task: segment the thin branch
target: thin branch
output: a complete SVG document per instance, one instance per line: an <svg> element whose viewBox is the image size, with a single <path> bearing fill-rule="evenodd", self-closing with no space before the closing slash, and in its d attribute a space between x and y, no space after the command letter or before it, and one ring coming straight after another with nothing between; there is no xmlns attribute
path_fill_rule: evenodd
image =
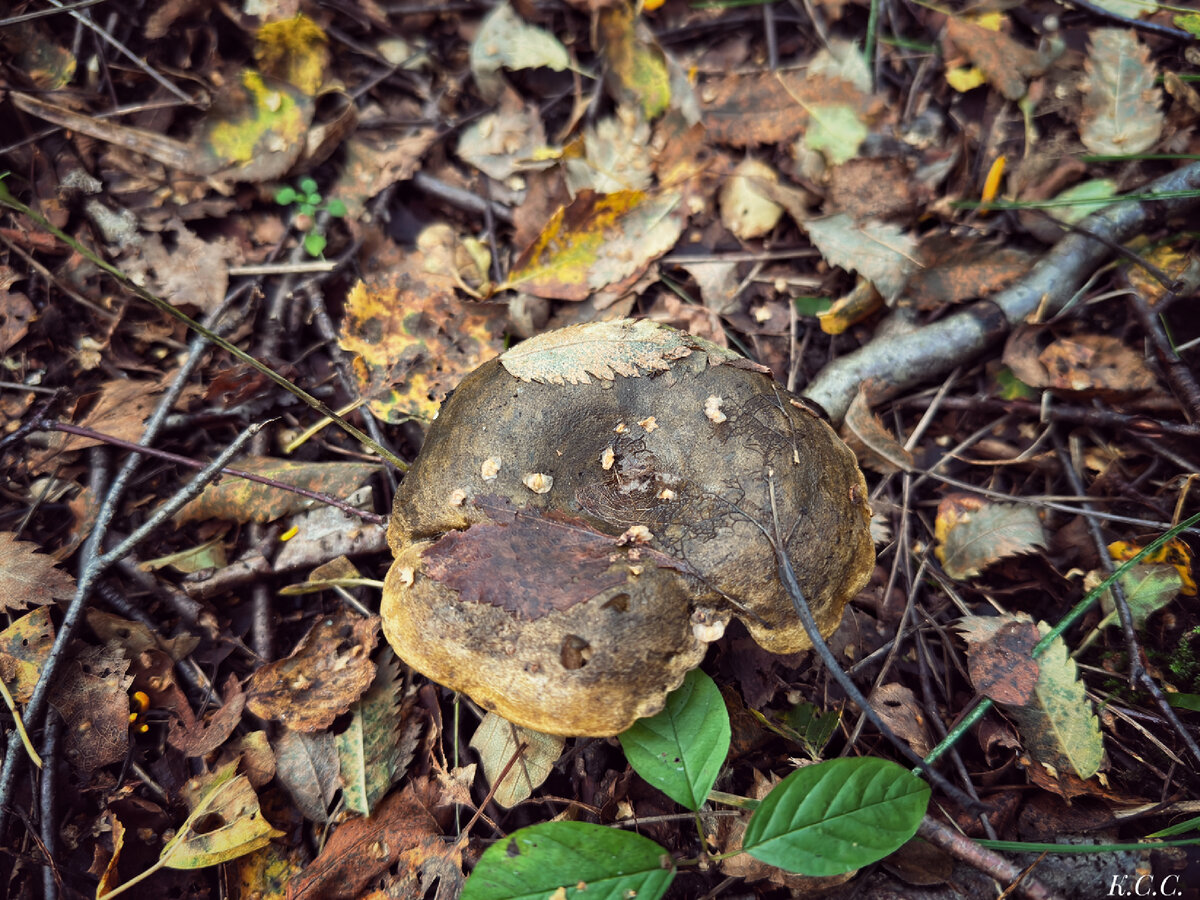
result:
<svg viewBox="0 0 1200 900"><path fill-rule="evenodd" d="M880 332L876 339L824 368L806 389L806 395L820 404L835 423L840 423L860 385L870 380L879 386L878 400L944 374L995 347L1010 329L1041 308L1053 312L1069 299L1111 252L1106 244L1086 234L1072 233L1063 238L1035 265L1028 275L987 301L980 301L925 327ZM1168 216L1189 212L1200 204L1200 163L1193 163L1150 183L1140 194L1154 194L1163 196L1115 203L1079 222L1079 229L1109 241L1124 242L1161 224Z"/></svg>

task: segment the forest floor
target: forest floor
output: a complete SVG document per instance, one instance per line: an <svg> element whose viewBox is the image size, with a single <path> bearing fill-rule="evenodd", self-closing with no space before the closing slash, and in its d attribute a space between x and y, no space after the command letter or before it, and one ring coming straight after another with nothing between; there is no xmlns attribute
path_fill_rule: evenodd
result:
<svg viewBox="0 0 1200 900"><path fill-rule="evenodd" d="M0 779L0 895L15 898L127 895L184 898L640 897L644 898L1200 896L1200 623L1193 557L1200 544L1200 316L1195 225L1200 199L1200 4L1106 3L714 2L599 0L246 2L92 0L62 9L17 0L0 19L0 672L6 752ZM749 358L795 401L752 413L702 399L710 423L827 421L854 451L867 479L835 503L869 503L875 562L861 548L838 562L866 583L824 631L833 657L762 650L755 618L730 593L716 624L694 617L681 638L701 664L659 714L617 737L546 736L484 713L507 690L436 684L391 652L380 617L392 503L442 404L469 372L531 338L572 325L597 349L529 352L519 395L671 382L679 360ZM588 579L615 566L693 578L667 536L691 521L603 517L580 491L551 515L552 473L528 471L524 512L448 494L454 515L491 523L420 551L417 579L474 606L545 621L598 597ZM616 488L641 491L656 421L617 424ZM783 539L777 521L760 533L793 557L806 592L818 591L805 559L834 557L843 544L826 533ZM545 684L553 718L562 683L600 669L590 644L570 633ZM649 653L629 670L661 698L695 662L682 651ZM770 555L751 576L792 597ZM398 562L385 592L400 597L415 575ZM492 424L443 426L465 447ZM694 336L608 324L644 318ZM689 772L677 783L660 766L674 752ZM1088 855L1050 852L1054 843L1102 845ZM420 640L450 643L446 615ZM927 757L930 786L904 771ZM654 510L677 495L655 480Z"/></svg>

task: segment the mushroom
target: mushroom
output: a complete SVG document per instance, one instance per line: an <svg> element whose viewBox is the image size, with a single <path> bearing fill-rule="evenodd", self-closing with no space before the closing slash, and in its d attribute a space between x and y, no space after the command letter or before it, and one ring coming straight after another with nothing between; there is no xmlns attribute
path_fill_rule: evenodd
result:
<svg viewBox="0 0 1200 900"><path fill-rule="evenodd" d="M709 342L646 320L572 326L530 338L469 374L444 404L396 497L388 538L396 557L385 582L382 629L399 656L419 671L518 724L552 735L599 736L618 734L638 718L656 713L734 616L767 651L790 654L812 645L778 577L773 538L779 533L822 635L833 633L847 601L863 587L874 565L865 482L852 454L824 419L770 378L765 369Z"/></svg>

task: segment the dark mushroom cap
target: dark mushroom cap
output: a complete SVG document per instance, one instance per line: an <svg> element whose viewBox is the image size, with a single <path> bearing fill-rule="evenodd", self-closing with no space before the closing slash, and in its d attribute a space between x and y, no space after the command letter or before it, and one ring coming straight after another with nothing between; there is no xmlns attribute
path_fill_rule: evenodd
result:
<svg viewBox="0 0 1200 900"><path fill-rule="evenodd" d="M714 345L650 322L624 322L579 326L538 336L470 373L444 405L396 498L389 536L396 560L388 574L382 609L385 633L400 657L435 681L464 692L486 708L537 731L567 735L611 735L654 713L735 615L769 652L790 653L812 646L780 583L773 545L772 499L798 580L823 634L836 629L846 602L863 587L874 565L865 483L852 454L823 419L748 362Z"/></svg>

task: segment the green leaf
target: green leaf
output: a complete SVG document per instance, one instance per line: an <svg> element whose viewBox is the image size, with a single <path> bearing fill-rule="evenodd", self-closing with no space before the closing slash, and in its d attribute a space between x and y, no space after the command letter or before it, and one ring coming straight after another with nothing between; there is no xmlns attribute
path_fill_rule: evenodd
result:
<svg viewBox="0 0 1200 900"><path fill-rule="evenodd" d="M1178 570L1172 565L1159 563L1155 564L1140 564L1124 574L1120 579L1135 627L1141 630L1152 614L1172 601L1181 591L1183 582ZM1102 607L1115 624L1115 602L1110 591L1106 591L1101 597Z"/></svg>
<svg viewBox="0 0 1200 900"><path fill-rule="evenodd" d="M276 202L281 205L290 205L297 200L298 195L294 188L290 186L284 186L279 189L275 196Z"/></svg>
<svg viewBox="0 0 1200 900"><path fill-rule="evenodd" d="M775 787L751 816L743 841L743 848L755 858L788 871L811 876L829 876L851 871L888 856L914 835L928 805L930 790L927 784L894 762L869 757L834 760L800 768Z"/></svg>
<svg viewBox="0 0 1200 900"><path fill-rule="evenodd" d="M719 689L708 675L697 669L688 673L682 685L668 696L664 709L655 716L639 720L618 737L629 763L642 778L688 809L697 810L703 804L719 773L729 749L731 736L729 716Z"/></svg>
<svg viewBox="0 0 1200 900"><path fill-rule="evenodd" d="M329 215L336 218L340 218L345 216L347 212L346 204L341 200L336 198L328 201L325 208Z"/></svg>
<svg viewBox="0 0 1200 900"><path fill-rule="evenodd" d="M562 898L580 897L584 900L619 900L635 896L640 900L658 900L673 880L675 869L666 850L653 841L638 834L586 823L564 821L544 823L519 830L486 850L462 891L461 900L543 900L553 895Z"/></svg>
<svg viewBox="0 0 1200 900"><path fill-rule="evenodd" d="M821 152L831 165L839 165L855 158L859 147L869 134L869 128L859 117L852 107L842 104L814 105L809 109L810 119L803 141L808 148Z"/></svg>
<svg viewBox="0 0 1200 900"><path fill-rule="evenodd" d="M322 254L327 242L325 236L315 231L312 231L305 235L304 246L309 255L313 257L318 257Z"/></svg>
<svg viewBox="0 0 1200 900"><path fill-rule="evenodd" d="M317 190L318 186L316 180L308 176L304 176L297 183L300 191L306 194L312 194Z"/></svg>

